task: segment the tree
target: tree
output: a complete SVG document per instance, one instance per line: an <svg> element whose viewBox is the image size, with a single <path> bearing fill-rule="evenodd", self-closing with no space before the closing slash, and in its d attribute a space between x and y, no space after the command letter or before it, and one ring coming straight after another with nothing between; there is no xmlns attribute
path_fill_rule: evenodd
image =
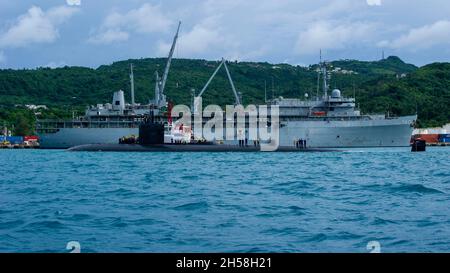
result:
<svg viewBox="0 0 450 273"><path fill-rule="evenodd" d="M29 121L21 114L20 113L17 117L15 125L14 134L14 135L19 136L24 136L31 135L32 133L32 132L29 125Z"/></svg>

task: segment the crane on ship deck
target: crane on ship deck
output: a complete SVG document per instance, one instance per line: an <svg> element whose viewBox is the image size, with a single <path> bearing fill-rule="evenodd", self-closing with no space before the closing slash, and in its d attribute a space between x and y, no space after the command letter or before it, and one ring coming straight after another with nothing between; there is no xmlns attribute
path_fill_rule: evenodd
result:
<svg viewBox="0 0 450 273"><path fill-rule="evenodd" d="M155 72L156 80L155 89L154 102L153 100L154 105L158 108L166 107L167 105L167 101L166 96L164 93L165 88L172 61L173 55L174 54L178 38L181 25L181 21L180 21L170 50L165 69L162 77L159 76L158 72Z"/></svg>
<svg viewBox="0 0 450 273"><path fill-rule="evenodd" d="M207 89L210 84L221 68L222 66L224 67L230 84L235 98L235 105L241 105L242 100L241 95L236 89L236 88L227 65L227 60L224 58L222 58L221 62L207 82L197 97L200 98L204 93Z"/></svg>

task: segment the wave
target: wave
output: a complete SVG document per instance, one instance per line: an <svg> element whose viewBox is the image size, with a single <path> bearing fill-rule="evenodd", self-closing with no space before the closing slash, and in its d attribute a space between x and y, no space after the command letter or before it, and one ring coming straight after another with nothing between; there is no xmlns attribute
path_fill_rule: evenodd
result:
<svg viewBox="0 0 450 273"><path fill-rule="evenodd" d="M129 221L130 224L136 226L148 226L160 224L164 224L165 222L152 219L146 218L148 219L141 219Z"/></svg>
<svg viewBox="0 0 450 273"><path fill-rule="evenodd" d="M415 193L434 194L443 194L445 193L441 191L430 187L427 187L421 184L405 184L395 187L393 187L392 190L399 192L410 192Z"/></svg>
<svg viewBox="0 0 450 273"><path fill-rule="evenodd" d="M197 210L201 210L208 209L209 206L207 202L201 201L203 202L197 202L189 203L174 207L173 209L178 210L186 211Z"/></svg>
<svg viewBox="0 0 450 273"><path fill-rule="evenodd" d="M75 221L79 221L86 220L92 218L92 216L87 214L74 214L73 216L72 214L71 220Z"/></svg>
<svg viewBox="0 0 450 273"><path fill-rule="evenodd" d="M26 224L26 228L30 228L36 231L38 231L41 229L59 229L64 228L64 225L59 221L51 221L45 220L47 221L40 221L31 223L27 225Z"/></svg>
<svg viewBox="0 0 450 273"><path fill-rule="evenodd" d="M183 175L185 176L181 176L180 179L185 180L195 181L200 177L196 175Z"/></svg>
<svg viewBox="0 0 450 273"><path fill-rule="evenodd" d="M323 233L318 233L320 234L317 234L304 240L304 242L320 242L324 241L328 239L328 236L327 235Z"/></svg>
<svg viewBox="0 0 450 273"><path fill-rule="evenodd" d="M294 234L300 230L298 228L290 227L286 227L284 228L272 228L262 231L263 234L278 235L289 235Z"/></svg>
<svg viewBox="0 0 450 273"><path fill-rule="evenodd" d="M125 196L130 196L134 194L135 194L135 192L127 189L121 188L118 189L106 192L105 193L106 195L110 195Z"/></svg>
<svg viewBox="0 0 450 273"><path fill-rule="evenodd" d="M397 224L397 222L392 220L382 219L384 218L375 217L375 220L370 224L375 225L382 225Z"/></svg>
<svg viewBox="0 0 450 273"><path fill-rule="evenodd" d="M389 183L384 185L378 184L365 186L365 188L377 190L375 191L387 191L393 193L410 193L431 194L445 194L445 193L437 189L429 187L427 187L421 184L405 184L407 183L399 184L395 184Z"/></svg>
<svg viewBox="0 0 450 273"><path fill-rule="evenodd" d="M24 224L24 221L20 220L14 220L16 221L11 221L0 223L0 230L8 229L12 229L22 225Z"/></svg>
<svg viewBox="0 0 450 273"><path fill-rule="evenodd" d="M123 217L117 217L116 219L115 217L111 223L111 226L121 228L128 226L128 224L121 218Z"/></svg>
<svg viewBox="0 0 450 273"><path fill-rule="evenodd" d="M301 216L306 214L307 209L296 206L291 206L287 209L289 209L291 213L297 216Z"/></svg>

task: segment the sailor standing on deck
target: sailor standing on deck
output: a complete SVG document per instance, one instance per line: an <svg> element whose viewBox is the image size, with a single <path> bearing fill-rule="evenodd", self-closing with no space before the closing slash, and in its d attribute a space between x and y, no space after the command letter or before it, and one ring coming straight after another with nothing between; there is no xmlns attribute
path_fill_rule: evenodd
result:
<svg viewBox="0 0 450 273"><path fill-rule="evenodd" d="M244 134L242 130L238 130L238 134L239 146L242 147L244 146Z"/></svg>

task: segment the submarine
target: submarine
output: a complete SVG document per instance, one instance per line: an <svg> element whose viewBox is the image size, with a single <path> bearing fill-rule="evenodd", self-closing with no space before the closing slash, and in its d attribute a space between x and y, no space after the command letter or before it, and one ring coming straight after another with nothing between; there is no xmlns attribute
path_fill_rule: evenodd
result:
<svg viewBox="0 0 450 273"><path fill-rule="evenodd" d="M186 144L182 143L177 143L165 144L164 139L164 124L155 122L153 112L149 116L145 117L139 128L139 135L138 139L135 143L121 139L118 144L89 144L71 147L67 151L74 152L218 152L222 153L227 152L254 152L263 152L258 144L248 145L241 140L239 145L219 144L211 142L206 142L190 143ZM296 147L289 147L281 146L273 152L304 152L340 152L340 150L322 149L313 149L304 147L300 147L297 143Z"/></svg>

